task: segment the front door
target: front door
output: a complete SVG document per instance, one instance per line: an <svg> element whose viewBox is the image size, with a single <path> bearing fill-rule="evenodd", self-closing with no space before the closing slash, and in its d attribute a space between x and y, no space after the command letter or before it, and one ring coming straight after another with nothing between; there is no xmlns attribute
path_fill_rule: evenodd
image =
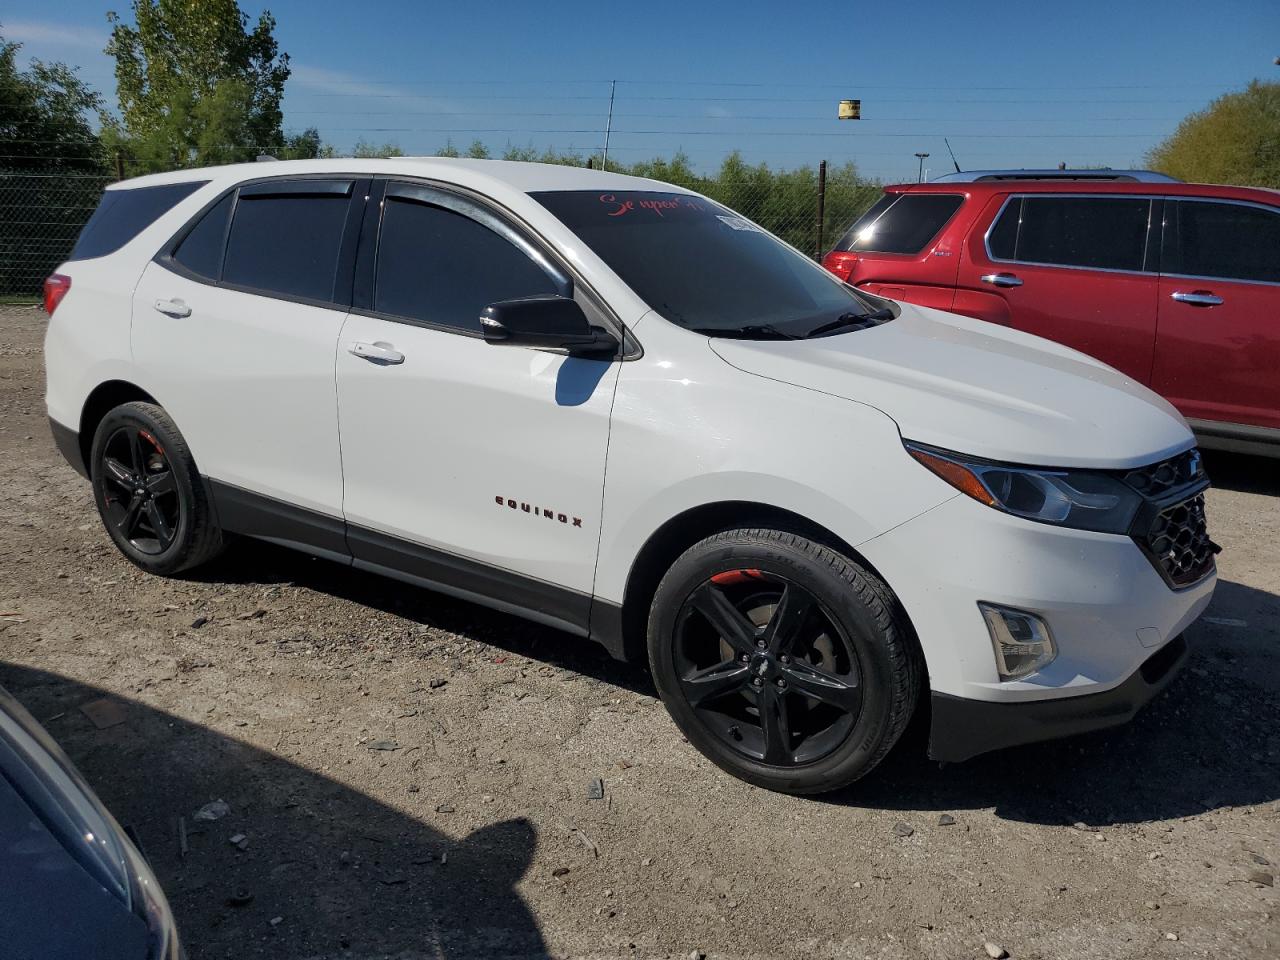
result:
<svg viewBox="0 0 1280 960"><path fill-rule="evenodd" d="M573 290L565 273L522 233L471 201L437 189L412 184L389 184L377 224L366 224L365 237L376 237L376 263L362 259L359 270L369 269L368 304L345 320L336 358L348 542L356 559L545 614L544 620L584 627L597 556L609 419L619 364L610 360L577 359L534 349L488 345L480 334L479 313L490 302ZM374 243L362 244L362 257L373 256Z"/></svg>
<svg viewBox="0 0 1280 960"><path fill-rule="evenodd" d="M1153 388L1168 398L1188 418L1280 429L1280 208L1224 201L1181 200L1168 204L1159 304L1159 320Z"/></svg>

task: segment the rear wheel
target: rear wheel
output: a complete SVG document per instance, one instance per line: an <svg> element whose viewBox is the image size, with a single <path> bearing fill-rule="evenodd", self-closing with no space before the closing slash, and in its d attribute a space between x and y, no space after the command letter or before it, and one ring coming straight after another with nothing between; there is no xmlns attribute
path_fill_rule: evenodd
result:
<svg viewBox="0 0 1280 960"><path fill-rule="evenodd" d="M904 617L884 582L848 558L802 537L774 530L750 529L722 532L695 545L678 559L656 590L649 622L649 654L657 688L674 719L693 745L723 769L749 782L786 793L818 793L843 787L871 770L897 741L913 712L919 688L919 658Z"/></svg>
<svg viewBox="0 0 1280 960"><path fill-rule="evenodd" d="M215 522L209 498L186 442L165 410L151 403L129 402L113 409L103 418L95 433L90 461L95 500L105 528L120 551L131 561L148 572L166 575L194 567L214 557L222 548L222 535Z"/></svg>

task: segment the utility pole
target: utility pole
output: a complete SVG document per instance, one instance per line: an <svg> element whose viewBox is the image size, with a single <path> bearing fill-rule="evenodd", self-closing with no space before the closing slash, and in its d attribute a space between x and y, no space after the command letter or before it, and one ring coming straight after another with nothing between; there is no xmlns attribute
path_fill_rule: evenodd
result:
<svg viewBox="0 0 1280 960"><path fill-rule="evenodd" d="M918 158L918 182L923 182L923 160L929 157L931 155L926 152L917 152L913 155Z"/></svg>
<svg viewBox="0 0 1280 960"><path fill-rule="evenodd" d="M616 80L612 80L608 114L605 136L602 164L602 169L607 171L607 160L611 130L612 115L613 111L616 88Z"/></svg>

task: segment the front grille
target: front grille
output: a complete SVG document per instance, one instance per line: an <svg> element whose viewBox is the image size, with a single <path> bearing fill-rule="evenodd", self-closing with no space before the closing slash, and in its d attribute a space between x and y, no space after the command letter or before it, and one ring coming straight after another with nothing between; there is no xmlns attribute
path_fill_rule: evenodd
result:
<svg viewBox="0 0 1280 960"><path fill-rule="evenodd" d="M1168 584L1175 589L1191 585L1209 574L1214 569L1214 556L1220 549L1209 537L1206 524L1204 492L1209 484L1198 449L1193 448L1175 456L1150 465L1128 471L1119 477L1141 495L1145 502L1136 517L1131 532L1134 539Z"/></svg>
<svg viewBox="0 0 1280 960"><path fill-rule="evenodd" d="M1157 463L1130 471L1123 478L1125 482L1146 497L1156 499L1174 489L1200 480L1203 476L1203 470L1200 453L1197 449L1193 448L1179 455Z"/></svg>
<svg viewBox="0 0 1280 960"><path fill-rule="evenodd" d="M1148 554L1171 585L1180 587L1196 582L1212 569L1218 548L1208 536L1203 491L1192 497L1160 511L1153 520L1145 538Z"/></svg>

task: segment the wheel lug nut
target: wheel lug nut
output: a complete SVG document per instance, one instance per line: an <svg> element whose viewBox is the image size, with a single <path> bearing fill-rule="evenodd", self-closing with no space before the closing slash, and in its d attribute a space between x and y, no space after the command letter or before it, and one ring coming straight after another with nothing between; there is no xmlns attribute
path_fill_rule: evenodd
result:
<svg viewBox="0 0 1280 960"><path fill-rule="evenodd" d="M763 680L758 677L752 680L753 686L759 687L763 686Z"/></svg>
<svg viewBox="0 0 1280 960"><path fill-rule="evenodd" d="M744 653L740 657L741 662L745 663L749 662L750 658L749 655Z"/></svg>
<svg viewBox="0 0 1280 960"><path fill-rule="evenodd" d="M762 650L766 648L766 642L762 639L757 641L756 646Z"/></svg>
<svg viewBox="0 0 1280 960"><path fill-rule="evenodd" d="M780 662L784 664L790 664L790 656L784 655L780 657Z"/></svg>
<svg viewBox="0 0 1280 960"><path fill-rule="evenodd" d="M776 682L777 687L782 688L786 688L786 681L780 677Z"/></svg>

